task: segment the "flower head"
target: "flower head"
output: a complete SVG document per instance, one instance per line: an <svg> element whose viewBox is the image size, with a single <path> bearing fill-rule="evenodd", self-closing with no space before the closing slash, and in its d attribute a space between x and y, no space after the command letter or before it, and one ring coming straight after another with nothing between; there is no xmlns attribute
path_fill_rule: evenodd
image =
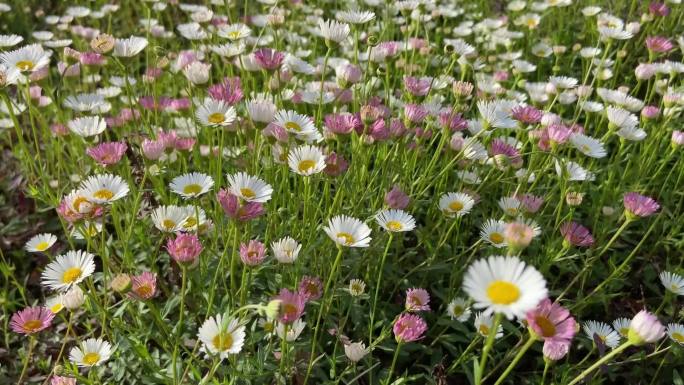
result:
<svg viewBox="0 0 684 385"><path fill-rule="evenodd" d="M564 244L568 247L571 245L581 247L591 247L594 243L594 239L591 233L587 228L576 222L570 221L571 222L566 222L561 225L560 230L561 233L564 238Z"/></svg>
<svg viewBox="0 0 684 385"><path fill-rule="evenodd" d="M633 344L638 346L640 345L657 342L659 340L665 335L665 327L663 326L655 315L645 310L642 310L633 317L630 323L628 335L628 340Z"/></svg>
<svg viewBox="0 0 684 385"><path fill-rule="evenodd" d="M534 310L529 311L526 316L528 326L533 333L537 338L546 342L563 343L569 344L576 332L576 323L569 311L556 302L552 303L548 298L541 301Z"/></svg>
<svg viewBox="0 0 684 385"><path fill-rule="evenodd" d="M20 334L29 335L39 332L51 326L52 319L54 318L55 314L47 308L38 306L34 307L28 307L13 314L10 321L10 326L13 331Z"/></svg>
<svg viewBox="0 0 684 385"><path fill-rule="evenodd" d="M364 358L370 351L370 349L366 347L363 342L352 342L344 344L344 350L345 354L350 361L354 362L358 362Z"/></svg>
<svg viewBox="0 0 684 385"><path fill-rule="evenodd" d="M65 254L56 257L54 261L49 264L41 275L43 285L47 286L53 290L66 291L73 285L78 284L93 273L95 269L94 257L92 254L79 250L77 251L69 251Z"/></svg>
<svg viewBox="0 0 684 385"><path fill-rule="evenodd" d="M386 193L384 197L384 201L387 206L393 209L403 210L409 205L410 199L401 189L398 185L394 185L391 190Z"/></svg>
<svg viewBox="0 0 684 385"><path fill-rule="evenodd" d="M366 224L355 218L343 215L331 218L328 223L323 229L330 238L337 244L341 246L365 248L369 246L371 230Z"/></svg>
<svg viewBox="0 0 684 385"><path fill-rule="evenodd" d="M49 233L42 233L44 234L39 234L33 237L26 243L24 247L26 251L33 252L44 252L54 245L58 238L54 235Z"/></svg>
<svg viewBox="0 0 684 385"><path fill-rule="evenodd" d="M288 264L293 263L297 258L302 246L297 241L290 237L285 237L271 243L271 247L272 251L275 257L278 262Z"/></svg>
<svg viewBox="0 0 684 385"><path fill-rule="evenodd" d="M191 265L195 263L203 248L197 235L186 233L178 233L175 239L170 239L167 241L166 248L169 254L174 260L180 264Z"/></svg>
<svg viewBox="0 0 684 385"><path fill-rule="evenodd" d="M264 214L265 210L263 204L258 202L241 202L239 197L223 189L221 189L217 194L217 198L225 213L233 219L240 221L247 221L258 217Z"/></svg>
<svg viewBox="0 0 684 385"><path fill-rule="evenodd" d="M110 343L100 338L89 338L71 349L69 356L71 362L81 367L90 367L100 365L109 359L113 350Z"/></svg>
<svg viewBox="0 0 684 385"><path fill-rule="evenodd" d="M318 299L322 296L323 286L321 280L317 277L307 276L303 276L298 286L298 292L305 297L306 301L314 301Z"/></svg>
<svg viewBox="0 0 684 385"><path fill-rule="evenodd" d="M684 295L684 277L675 273L664 271L659 274L660 281L664 285L665 289L677 295Z"/></svg>
<svg viewBox="0 0 684 385"><path fill-rule="evenodd" d="M244 326L240 325L239 320L221 315L217 315L214 317L209 317L198 330L198 339L203 343L202 350L211 355L217 355L222 358L226 358L230 355L239 353L242 349L246 335Z"/></svg>
<svg viewBox="0 0 684 385"><path fill-rule="evenodd" d="M106 142L87 149L86 153L99 164L104 166L111 165L118 163L128 148L125 142Z"/></svg>
<svg viewBox="0 0 684 385"><path fill-rule="evenodd" d="M430 296L426 289L418 288L411 288L406 291L405 309L410 312L425 311L430 311L429 301L430 303Z"/></svg>
<svg viewBox="0 0 684 385"><path fill-rule="evenodd" d="M633 219L640 217L647 217L652 215L659 210L660 206L654 199L634 192L629 192L624 194L623 201L627 217Z"/></svg>
<svg viewBox="0 0 684 385"><path fill-rule="evenodd" d="M280 313L278 319L280 323L289 324L300 318L303 314L307 298L298 292L293 292L283 287L276 298L276 299L280 300Z"/></svg>
<svg viewBox="0 0 684 385"><path fill-rule="evenodd" d="M241 243L239 252L241 260L245 265L250 266L256 266L261 264L266 256L266 249L264 244L256 240L251 240L247 243Z"/></svg>
<svg viewBox="0 0 684 385"><path fill-rule="evenodd" d="M398 342L413 342L422 339L427 329L427 323L419 316L408 313L403 313L395 320L393 327L393 331L395 338Z"/></svg>
<svg viewBox="0 0 684 385"><path fill-rule="evenodd" d="M128 295L132 298L135 298L139 300L147 300L153 298L156 294L156 274L147 271L137 275L131 277L131 290Z"/></svg>

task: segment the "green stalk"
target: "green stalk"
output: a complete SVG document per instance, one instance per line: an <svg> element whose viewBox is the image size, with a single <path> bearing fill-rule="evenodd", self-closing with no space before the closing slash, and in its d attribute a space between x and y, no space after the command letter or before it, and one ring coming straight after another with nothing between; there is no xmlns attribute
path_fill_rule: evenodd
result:
<svg viewBox="0 0 684 385"><path fill-rule="evenodd" d="M514 358L508 366L495 383L495 385L500 385L512 371L527 351L534 343L537 339L531 333L527 341L520 349Z"/></svg>
<svg viewBox="0 0 684 385"><path fill-rule="evenodd" d="M583 380L586 376L598 368L602 365L607 362L632 345L628 340L621 345L616 348L598 360L592 365L581 373L566 385L573 385L578 383Z"/></svg>

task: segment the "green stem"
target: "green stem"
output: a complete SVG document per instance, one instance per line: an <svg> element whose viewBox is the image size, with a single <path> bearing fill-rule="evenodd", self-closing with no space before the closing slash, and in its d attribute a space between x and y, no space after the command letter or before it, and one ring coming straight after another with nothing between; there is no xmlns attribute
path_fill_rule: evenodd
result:
<svg viewBox="0 0 684 385"><path fill-rule="evenodd" d="M627 341L616 348L598 360L592 365L581 373L566 385L573 385L578 383L582 380L589 374L598 368L602 365L610 360L626 349L631 346L631 342Z"/></svg>
<svg viewBox="0 0 684 385"><path fill-rule="evenodd" d="M515 367L523 356L532 345L536 342L536 338L531 333L527 341L521 348L508 366L495 383L495 385L500 385L506 378Z"/></svg>
<svg viewBox="0 0 684 385"><path fill-rule="evenodd" d="M29 342L29 348L24 365L22 370L18 382L17 380L17 385L21 385L26 374L27 369L30 361L31 361L32 354L36 343L36 338L33 336L31 336Z"/></svg>
<svg viewBox="0 0 684 385"><path fill-rule="evenodd" d="M392 378L393 373L399 354L402 345L402 341L399 341L394 353L392 362L385 383L385 385L389 384Z"/></svg>
<svg viewBox="0 0 684 385"><path fill-rule="evenodd" d="M178 322L175 341L175 345L172 358L172 367L174 384L177 384L177 367L176 367L178 351L178 346L182 341L182 334L184 307L185 295L187 280L187 268L184 266L182 266L182 280L181 293L179 322ZM179 342L179 338L181 341Z"/></svg>
<svg viewBox="0 0 684 385"><path fill-rule="evenodd" d="M493 322L492 327L489 332L484 346L480 360L478 369L475 373L475 385L481 385L482 381L483 374L486 364L488 355L493 345L498 327L501 322L502 314L500 313L496 313Z"/></svg>
<svg viewBox="0 0 684 385"><path fill-rule="evenodd" d="M376 285L373 302L372 308L370 316L369 333L369 344L372 344L373 340L373 336L375 315L379 292L382 280L386 258L393 238L393 235L390 231L389 235L388 240L381 259L381 263L379 267L378 278L375 285Z"/></svg>

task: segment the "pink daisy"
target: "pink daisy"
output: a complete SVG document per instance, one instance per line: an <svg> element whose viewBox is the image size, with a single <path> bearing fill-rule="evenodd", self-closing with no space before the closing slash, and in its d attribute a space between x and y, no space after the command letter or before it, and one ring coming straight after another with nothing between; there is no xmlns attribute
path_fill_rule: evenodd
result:
<svg viewBox="0 0 684 385"><path fill-rule="evenodd" d="M52 319L54 318L55 314L45 307L35 306L37 307L28 307L15 313L10 320L10 326L14 332L27 335L33 334L41 331L51 326Z"/></svg>
<svg viewBox="0 0 684 385"><path fill-rule="evenodd" d="M416 341L422 338L427 329L427 323L419 316L408 313L403 313L395 320L393 327L393 332L398 343L399 342L411 342Z"/></svg>

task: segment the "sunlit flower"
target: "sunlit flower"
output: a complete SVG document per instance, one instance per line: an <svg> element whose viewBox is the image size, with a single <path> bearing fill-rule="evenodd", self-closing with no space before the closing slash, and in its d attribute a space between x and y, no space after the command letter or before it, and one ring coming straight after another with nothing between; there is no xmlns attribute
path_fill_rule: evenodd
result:
<svg viewBox="0 0 684 385"><path fill-rule="evenodd" d="M168 206L161 206L154 209L150 215L151 218L156 228L162 232L173 233L182 230L185 222L188 218L188 213L183 208L173 205Z"/></svg>
<svg viewBox="0 0 684 385"><path fill-rule="evenodd" d="M129 292L129 296L140 300L147 300L153 298L156 294L156 274L147 271L135 276L131 276L131 291Z"/></svg>
<svg viewBox="0 0 684 385"><path fill-rule="evenodd" d="M659 278L664 287L669 291L677 295L684 295L684 277L678 274L670 272L664 271L659 274Z"/></svg>
<svg viewBox="0 0 684 385"><path fill-rule="evenodd" d="M544 341L554 343L570 343L576 332L576 323L568 310L557 303L551 302L548 298L541 301L534 310L529 311L526 316L527 325L537 338Z"/></svg>
<svg viewBox="0 0 684 385"><path fill-rule="evenodd" d="M642 310L631 319L628 335L628 340L633 344L638 346L640 345L657 342L659 340L665 335L665 328L658 319L657 316L645 310Z"/></svg>
<svg viewBox="0 0 684 385"><path fill-rule="evenodd" d="M280 304L278 320L282 323L289 324L300 318L303 314L306 302L306 297L298 292L293 292L283 287L275 298L280 301Z"/></svg>
<svg viewBox="0 0 684 385"><path fill-rule="evenodd" d="M248 202L258 202L263 203L267 202L271 199L271 195L273 191L272 187L261 179L255 177L243 172L238 172L238 173L227 176L229 188L232 193L233 194Z"/></svg>
<svg viewBox="0 0 684 385"><path fill-rule="evenodd" d="M80 117L72 120L67 123L68 128L74 133L82 137L88 137L97 135L103 132L107 128L106 122L104 119L98 116L89 116L85 117Z"/></svg>
<svg viewBox="0 0 684 385"><path fill-rule="evenodd" d="M29 335L39 332L51 326L52 321L55 315L52 311L47 308L35 306L37 307L28 307L13 314L10 320L10 326L13 331L20 334Z"/></svg>
<svg viewBox="0 0 684 385"><path fill-rule="evenodd" d="M327 235L336 243L341 246L365 248L364 247L369 247L371 230L365 223L355 218L343 215L336 216L329 220L328 225L323 228Z"/></svg>
<svg viewBox="0 0 684 385"><path fill-rule="evenodd" d="M240 322L236 319L223 316L219 314L214 317L210 317L203 323L198 332L198 339L203 343L202 350L213 355L218 355L222 358L226 358L230 355L239 353L242 349L246 336L245 327L240 325Z"/></svg>
<svg viewBox="0 0 684 385"><path fill-rule="evenodd" d="M657 201L650 197L639 194L635 192L629 192L623 195L623 202L626 214L633 219L640 217L647 217L653 215L659 210L660 206Z"/></svg>
<svg viewBox="0 0 684 385"><path fill-rule="evenodd" d="M54 235L49 233L43 233L33 237L26 243L24 247L26 251L33 252L44 252L54 245L58 238Z"/></svg>
<svg viewBox="0 0 684 385"><path fill-rule="evenodd" d="M459 192L459 193L450 192L441 196L439 202L439 209L448 217L460 217L469 213L475 203L472 197L468 194Z"/></svg>
<svg viewBox="0 0 684 385"><path fill-rule="evenodd" d="M113 350L110 343L100 338L89 338L71 349L69 356L71 362L81 367L91 367L99 365L103 363L109 359Z"/></svg>
<svg viewBox="0 0 684 385"><path fill-rule="evenodd" d="M466 300L460 297L456 297L447 306L447 313L451 319L454 319L460 322L464 322L468 320L472 313L471 309Z"/></svg>
<svg viewBox="0 0 684 385"><path fill-rule="evenodd" d="M412 342L423 338L424 334L427 330L427 323L419 316L408 313L402 313L393 324L393 331L395 338L398 342Z"/></svg>
<svg viewBox="0 0 684 385"><path fill-rule="evenodd" d="M169 186L172 191L186 199L197 197L210 191L214 184L213 178L205 174L196 172L192 172L175 177L172 181Z"/></svg>
<svg viewBox="0 0 684 385"><path fill-rule="evenodd" d="M80 188L83 193L90 202L98 204L104 204L111 203L124 197L129 193L129 186L120 176L109 174L98 174L90 177L81 184Z"/></svg>
<svg viewBox="0 0 684 385"><path fill-rule="evenodd" d="M430 296L426 289L418 288L411 288L406 291L405 309L410 312L425 311L430 311L429 301L430 303Z"/></svg>
<svg viewBox="0 0 684 385"><path fill-rule="evenodd" d="M142 37L132 36L125 39L116 39L114 46L113 52L113 56L124 57L131 57L136 55L148 46L148 40Z"/></svg>
<svg viewBox="0 0 684 385"><path fill-rule="evenodd" d="M18 49L0 54L0 61L6 68L15 69L21 72L35 72L40 70L49 64L50 56L48 52L44 50L40 44L32 44Z"/></svg>
<svg viewBox="0 0 684 385"><path fill-rule="evenodd" d="M375 219L382 228L390 232L405 232L413 230L415 227L415 219L409 214L401 210L381 210L375 217Z"/></svg>
<svg viewBox="0 0 684 385"><path fill-rule="evenodd" d="M292 149L288 155L288 164L291 170L296 173L303 176L309 176L320 172L325 169L325 157L320 148L309 145L304 145Z"/></svg>
<svg viewBox="0 0 684 385"><path fill-rule="evenodd" d="M92 254L79 250L77 251L69 251L65 254L56 257L54 261L47 265L41 276L42 284L54 290L65 292L73 285L77 284L94 273L95 268L94 257Z"/></svg>
<svg viewBox="0 0 684 385"><path fill-rule="evenodd" d="M620 335L615 331L607 324L602 322L594 321L588 321L584 323L583 328L584 333L593 341L597 338L605 345L611 348L614 348L618 346L620 342Z"/></svg>
<svg viewBox="0 0 684 385"><path fill-rule="evenodd" d="M195 114L197 119L202 125L215 127L231 125L235 120L237 116L234 107L223 101L209 98L206 98L202 104L198 106Z"/></svg>
<svg viewBox="0 0 684 385"><path fill-rule="evenodd" d="M480 312L475 315L474 324L475 328L479 334L483 337L487 337L492 329L494 325L494 318L490 315ZM496 339L503 337L503 328L500 323L497 327L496 333L494 337Z"/></svg>

